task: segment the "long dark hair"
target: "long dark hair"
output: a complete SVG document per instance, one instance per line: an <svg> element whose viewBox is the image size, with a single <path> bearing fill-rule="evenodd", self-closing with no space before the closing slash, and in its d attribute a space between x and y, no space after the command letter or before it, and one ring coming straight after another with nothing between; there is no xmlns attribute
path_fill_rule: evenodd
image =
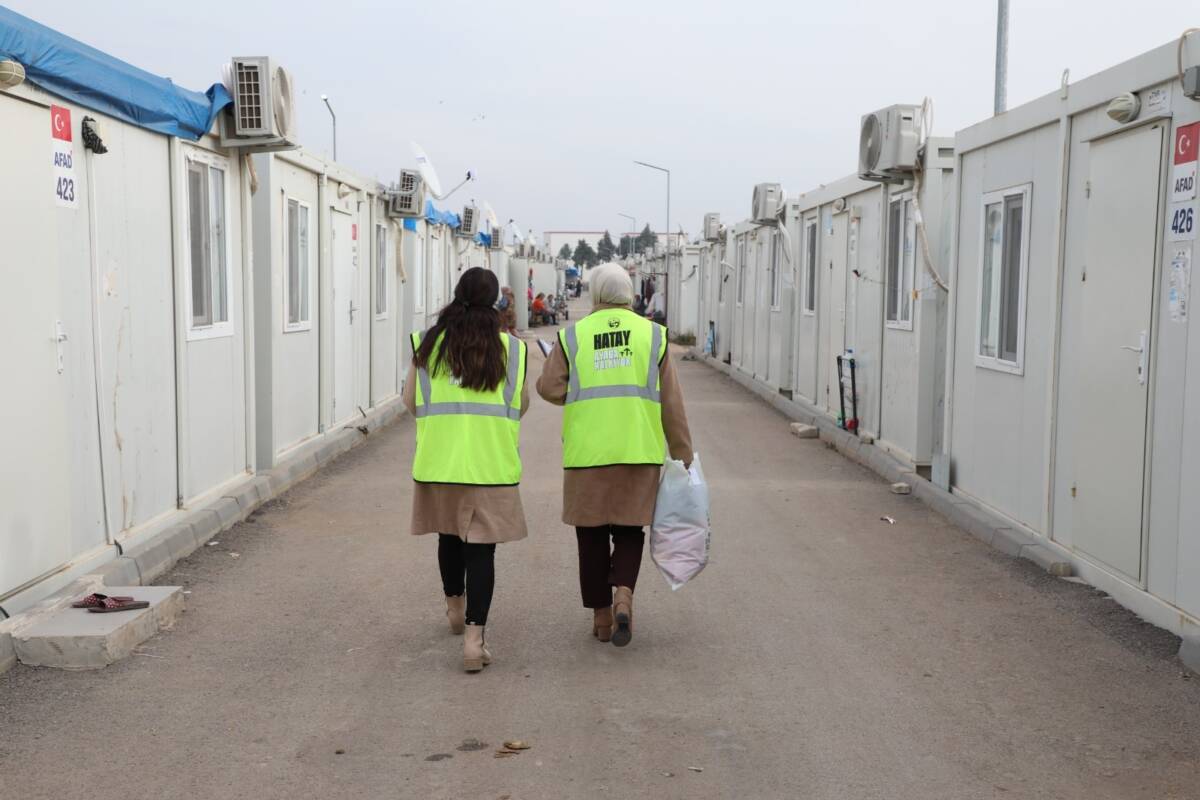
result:
<svg viewBox="0 0 1200 800"><path fill-rule="evenodd" d="M436 323L425 335L414 356L415 366L435 374L447 368L463 388L481 391L493 391L505 380L507 369L507 356L499 335L501 329L499 312L494 308L499 292L497 276L485 269L476 267L464 272L455 288L453 301L440 311ZM435 352L438 336L445 333L440 348Z"/></svg>

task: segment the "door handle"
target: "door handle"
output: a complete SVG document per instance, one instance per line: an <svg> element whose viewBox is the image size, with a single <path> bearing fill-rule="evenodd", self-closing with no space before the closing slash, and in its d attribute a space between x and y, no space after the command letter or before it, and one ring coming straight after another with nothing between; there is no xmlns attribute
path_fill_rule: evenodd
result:
<svg viewBox="0 0 1200 800"><path fill-rule="evenodd" d="M1120 346L1120 349L1138 354L1137 371L1137 379L1139 384L1144 385L1146 382L1146 344L1147 332L1142 330L1139 334L1139 343L1137 346L1125 345Z"/></svg>
<svg viewBox="0 0 1200 800"><path fill-rule="evenodd" d="M55 335L52 340L56 343L56 360L57 372L60 374L64 372L64 344L68 339L62 320L56 320L55 325Z"/></svg>

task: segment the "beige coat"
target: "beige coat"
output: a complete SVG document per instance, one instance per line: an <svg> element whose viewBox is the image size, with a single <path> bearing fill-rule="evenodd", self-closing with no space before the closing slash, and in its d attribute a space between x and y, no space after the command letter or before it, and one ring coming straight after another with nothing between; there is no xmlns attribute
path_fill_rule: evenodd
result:
<svg viewBox="0 0 1200 800"><path fill-rule="evenodd" d="M501 543L519 540L528 536L525 517L518 486L471 486L414 482L414 490L411 531L415 536L434 532L457 535L465 541L473 543ZM410 414L416 416L416 367L411 365L404 388L403 401ZM529 408L530 400L527 381L523 386L521 396L522 417Z"/></svg>
<svg viewBox="0 0 1200 800"><path fill-rule="evenodd" d="M652 522L660 472L660 467L649 465L615 465L611 466L564 470L563 489L563 522L569 526L592 527L610 524L634 526L647 526ZM682 393L669 349L660 371L662 418L667 444L672 458L690 463L693 453ZM568 365L561 347L556 347L546 360L536 387L539 395L549 402L560 406L564 404L568 386ZM592 313L622 306L599 304Z"/></svg>

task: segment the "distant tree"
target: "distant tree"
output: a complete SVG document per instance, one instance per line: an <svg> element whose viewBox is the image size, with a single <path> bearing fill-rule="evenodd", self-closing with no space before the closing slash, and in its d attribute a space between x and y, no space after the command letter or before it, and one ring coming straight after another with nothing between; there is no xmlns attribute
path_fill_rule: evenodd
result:
<svg viewBox="0 0 1200 800"><path fill-rule="evenodd" d="M635 244L635 253L642 253L653 249L657 242L657 238L651 229L648 223L637 237Z"/></svg>
<svg viewBox="0 0 1200 800"><path fill-rule="evenodd" d="M572 257L572 252L570 246L564 242L558 254L558 258L565 260L570 260Z"/></svg>
<svg viewBox="0 0 1200 800"><path fill-rule="evenodd" d="M584 266L588 268L595 266L598 262L598 257L596 252L586 240L580 238L573 254L573 261L576 266Z"/></svg>
<svg viewBox="0 0 1200 800"><path fill-rule="evenodd" d="M620 240L617 249L617 253L622 257L628 257L633 254L635 238L628 235L623 235Z"/></svg>
<svg viewBox="0 0 1200 800"><path fill-rule="evenodd" d="M609 233L607 229L599 241L596 249L598 258L600 262L607 262L611 261L616 249Z"/></svg>

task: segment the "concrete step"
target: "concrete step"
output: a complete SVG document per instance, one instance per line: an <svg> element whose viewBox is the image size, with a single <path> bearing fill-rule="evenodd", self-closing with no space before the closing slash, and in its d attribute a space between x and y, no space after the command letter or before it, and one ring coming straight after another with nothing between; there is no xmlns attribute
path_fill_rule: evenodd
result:
<svg viewBox="0 0 1200 800"><path fill-rule="evenodd" d="M150 607L131 611L111 613L93 613L86 609L60 608L42 616L30 625L12 634L18 660L25 665L71 669L95 669L104 667L130 655L137 646L161 630L170 627L184 610L182 587L174 586L103 586L103 593L112 596L131 596L151 603Z"/></svg>

